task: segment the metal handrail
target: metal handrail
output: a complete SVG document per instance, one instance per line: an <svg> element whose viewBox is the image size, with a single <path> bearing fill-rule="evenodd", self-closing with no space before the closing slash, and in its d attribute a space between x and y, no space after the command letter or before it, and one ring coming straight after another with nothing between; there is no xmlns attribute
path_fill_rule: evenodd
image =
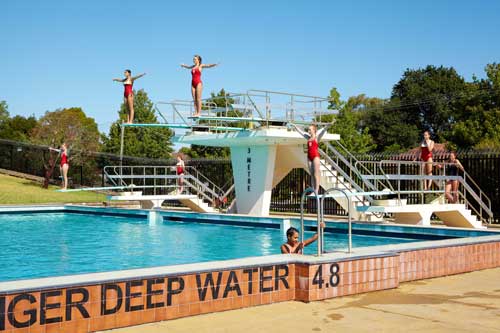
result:
<svg viewBox="0 0 500 333"><path fill-rule="evenodd" d="M320 201L317 193L314 189L309 187L305 189L301 196L300 209L301 232L301 242L305 241L304 240L304 203L307 193L313 193L316 200L317 206L317 226L318 240L317 255L319 256L323 253L322 249L323 237L321 229L321 222Z"/></svg>
<svg viewBox="0 0 500 333"><path fill-rule="evenodd" d="M330 192L336 191L340 192L345 195L346 198L348 203L348 253L352 253L352 224L351 203L351 196L347 194L347 193L344 189L338 188L331 188L326 190L322 196L320 203L321 205L321 222L325 223L324 222L324 201L327 196Z"/></svg>
<svg viewBox="0 0 500 333"><path fill-rule="evenodd" d="M117 186L116 180L119 180L121 184L128 186L140 186L145 187L146 179L154 179L156 185L156 179L160 179L164 180L169 179L180 179L182 176L188 188L195 189L198 194L208 200L213 205L215 204L215 200L220 198L222 191L221 189L195 168L191 166L185 166L186 174L183 176L178 175L171 169L176 167L169 164L169 166L105 166L103 170L106 179ZM130 169L130 175L124 174L122 170L126 168ZM134 179L142 180L143 185L133 183ZM156 193L156 188L169 187L167 186L155 185L152 187ZM127 184L126 179L132 179L132 184ZM157 174L158 169L165 171L161 174ZM142 173L133 172L138 169L142 169ZM146 174L146 170L154 172L152 174ZM193 180L194 184L189 181L189 180ZM210 186L206 186L208 182Z"/></svg>
<svg viewBox="0 0 500 333"><path fill-rule="evenodd" d="M352 191L353 189L357 192L363 192L363 190L349 175L332 160L330 156L329 156L321 149L317 149L320 153L321 157L323 157L328 163L331 166L339 173L341 174L344 179L348 181L348 183L351 187L350 192L352 193L356 193ZM333 174L332 170L327 166L329 165L325 165L331 174L339 180L339 179L338 175ZM364 205L366 205L364 201L365 198L361 197L357 196L358 201L362 203ZM374 200L370 197L366 198L370 202ZM347 184L342 181L341 182L344 186Z"/></svg>
<svg viewBox="0 0 500 333"><path fill-rule="evenodd" d="M435 180L457 180L462 186L464 190L464 193L459 192L460 196L462 197L467 208L472 209L483 223L489 223L493 215L491 208L491 200L480 188L465 170L463 172L464 176L446 176L446 166L454 163L442 162L433 162L431 165L441 167L444 171L444 175L434 176L435 175L429 176L421 174L423 170L422 166L429 164L428 162L418 161L383 160L381 161L358 161L361 163L365 163L378 164L381 174L380 176L365 176L369 179L374 179L382 177L389 180L398 180L398 188L399 190L401 180ZM419 166L420 175L407 174L403 175L401 174L401 165ZM394 174L387 174L384 169L384 165L398 165L398 173ZM480 206L479 212L470 202L467 198L466 193L470 194ZM490 219L485 219L483 216L483 209L488 215ZM469 183L470 182L476 189L475 191ZM419 193L423 193L426 191L419 191Z"/></svg>
<svg viewBox="0 0 500 333"><path fill-rule="evenodd" d="M358 170L357 166L358 160L339 142L336 143L347 153L349 157L355 161L354 165L346 159L344 155L335 149L329 142L325 142L326 148L327 146L327 151L330 150L334 152L335 156L341 160L349 169L350 171L354 172L367 188L376 191L380 189L377 186L371 183L366 179L364 178L362 173ZM363 166L367 172L371 172L367 168ZM354 182L355 182L352 177L348 177ZM390 187L391 191L393 189Z"/></svg>

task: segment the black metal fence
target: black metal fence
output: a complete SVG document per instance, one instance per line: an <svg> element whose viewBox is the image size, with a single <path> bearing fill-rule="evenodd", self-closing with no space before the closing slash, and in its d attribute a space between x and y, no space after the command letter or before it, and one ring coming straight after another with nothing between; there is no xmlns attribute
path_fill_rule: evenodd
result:
<svg viewBox="0 0 500 333"><path fill-rule="evenodd" d="M486 151L469 150L457 152L457 156L467 171L491 200L495 223L500 223L500 151ZM0 168L26 173L43 177L44 173L44 161L48 160L48 151L47 147L4 140L0 140ZM272 190L271 211L300 213L300 196L310 183L309 175L302 169L294 169ZM72 165L69 170L69 176L75 186L103 186L103 168L107 165L119 165L120 161L117 155L102 153L89 153L83 165ZM229 160L189 160L185 163L196 168L218 186L222 188L228 188L228 182L232 182L232 168ZM124 157L123 165L174 165L176 161L172 159L153 159L129 157ZM413 160L415 154L385 154L367 154L356 156L361 160ZM325 213L329 215L346 215L345 211L332 199L325 199ZM314 200L307 200L307 211L314 213L316 208ZM436 153L434 158L438 161L444 161L448 155ZM56 167L52 177L55 182L59 179L59 171Z"/></svg>

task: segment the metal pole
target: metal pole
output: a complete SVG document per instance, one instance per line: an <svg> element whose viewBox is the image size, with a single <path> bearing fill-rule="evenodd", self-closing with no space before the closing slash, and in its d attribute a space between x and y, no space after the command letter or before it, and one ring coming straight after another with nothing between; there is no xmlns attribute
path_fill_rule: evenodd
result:
<svg viewBox="0 0 500 333"><path fill-rule="evenodd" d="M125 128L124 124L122 124L121 129L121 138L120 155L120 167L122 167L123 156L124 148L124 136Z"/></svg>
<svg viewBox="0 0 500 333"><path fill-rule="evenodd" d="M325 198L327 194L333 191L337 191L340 192L346 197L348 205L348 253L352 253L352 224L351 203L351 199L350 197L344 189L338 188L330 188L324 192L321 202L320 201L322 214L323 216L324 202Z"/></svg>
<svg viewBox="0 0 500 333"><path fill-rule="evenodd" d="M314 193L316 199L317 207L317 221L318 243L317 254L319 257L322 253L322 233L320 232L321 226L320 228L321 220L321 203L319 198L316 192L313 188L310 187L305 190L304 191L301 196L300 208L301 214L300 213L301 225L301 242L303 242L304 238L304 201L308 193Z"/></svg>

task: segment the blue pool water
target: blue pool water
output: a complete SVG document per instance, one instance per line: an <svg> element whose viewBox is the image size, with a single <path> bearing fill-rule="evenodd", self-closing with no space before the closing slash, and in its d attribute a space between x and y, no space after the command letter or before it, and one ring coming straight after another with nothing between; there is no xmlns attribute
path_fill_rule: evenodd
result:
<svg viewBox="0 0 500 333"><path fill-rule="evenodd" d="M284 242L279 229L275 229L187 222L189 223L168 221L155 225L149 225L145 218L80 214L60 213L0 214L0 282L11 280L139 268L268 255L280 253L279 246ZM359 247L419 241L415 239L353 235L353 247ZM347 246L347 235L325 232L325 251L344 250ZM315 243L306 249L306 253L316 253ZM313 232L306 232L306 237L312 236Z"/></svg>

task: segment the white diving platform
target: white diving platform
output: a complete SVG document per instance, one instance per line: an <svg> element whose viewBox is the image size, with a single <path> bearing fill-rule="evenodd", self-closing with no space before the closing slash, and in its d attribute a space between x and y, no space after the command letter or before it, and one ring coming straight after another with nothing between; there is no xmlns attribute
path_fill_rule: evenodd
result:
<svg viewBox="0 0 500 333"><path fill-rule="evenodd" d="M185 194L159 195L139 195L135 194L133 195L126 195L108 196L108 200L119 201L139 201L141 204L141 208L148 209L156 209L161 208L164 201L172 201L176 200L181 202L190 208L196 211L203 212L212 212L202 208L202 200L195 195ZM208 205L204 204L209 208Z"/></svg>
<svg viewBox="0 0 500 333"><path fill-rule="evenodd" d="M464 204L410 204L408 205L380 206L361 206L357 207L357 211L365 213L389 213L393 214L396 223L429 226L431 225L431 217L433 213L440 218L444 224L451 227L472 228L483 229L482 223L466 208Z"/></svg>

